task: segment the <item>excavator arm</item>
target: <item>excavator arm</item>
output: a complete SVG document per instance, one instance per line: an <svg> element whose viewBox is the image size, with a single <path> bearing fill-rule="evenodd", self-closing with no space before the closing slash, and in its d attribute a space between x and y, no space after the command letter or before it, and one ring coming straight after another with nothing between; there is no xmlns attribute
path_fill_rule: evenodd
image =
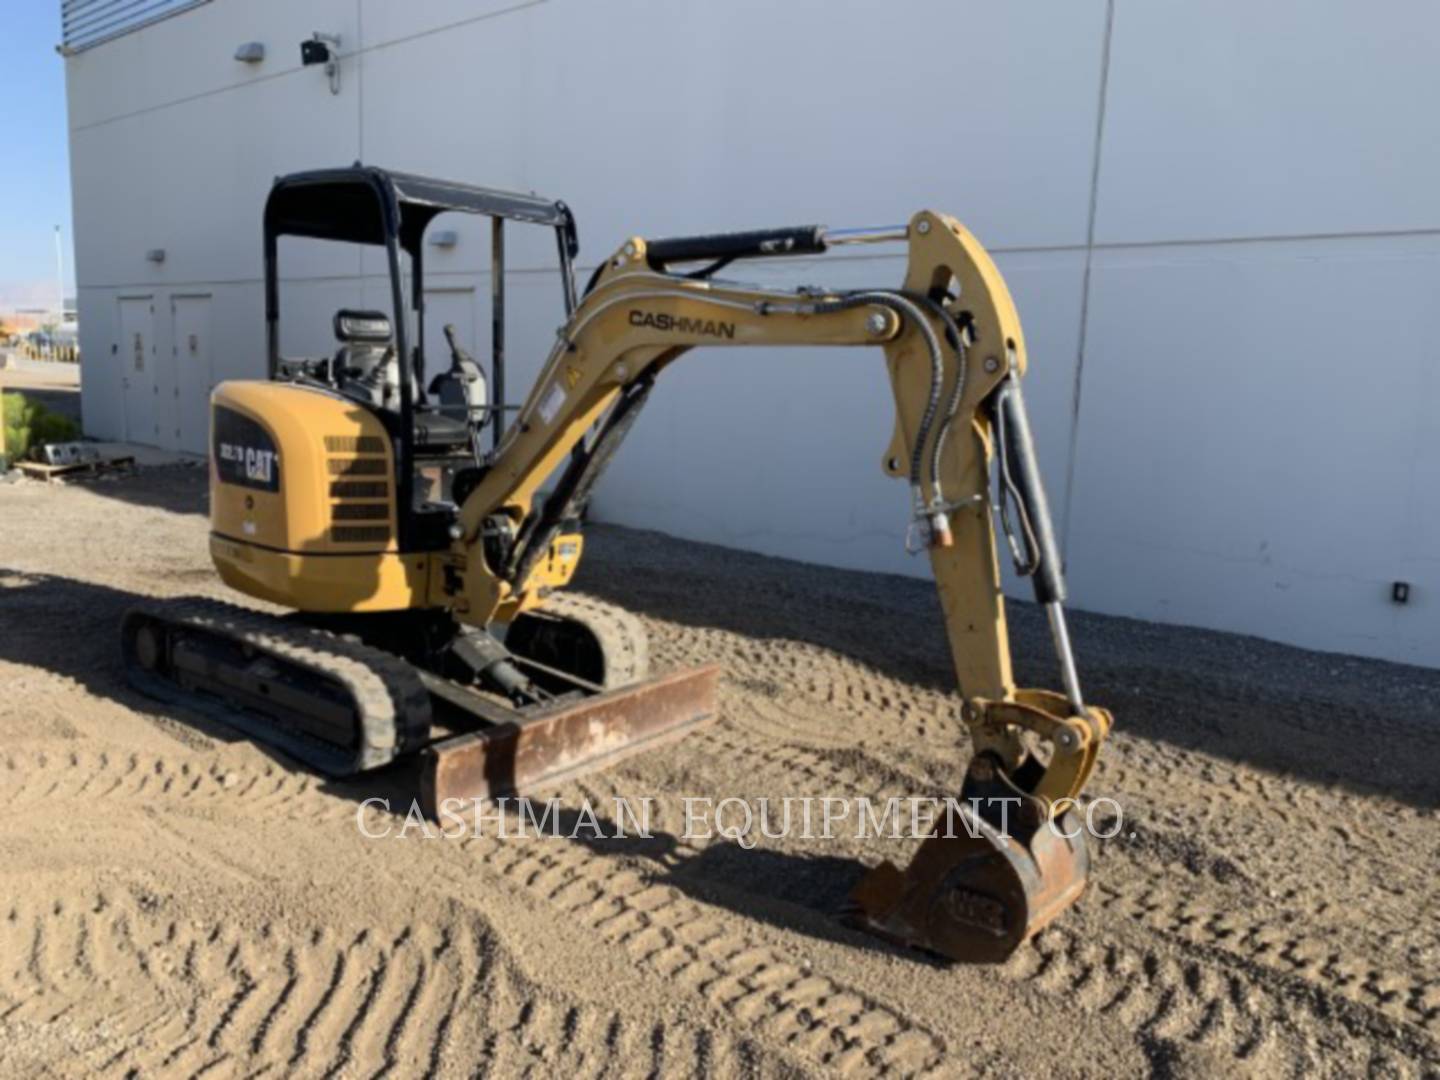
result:
<svg viewBox="0 0 1440 1080"><path fill-rule="evenodd" d="M634 237L604 263L564 327L513 426L466 494L445 570L443 602L475 626L509 620L540 605L557 579L546 568L662 371L692 348L795 345L880 346L895 400L895 430L880 462L885 472L909 484L911 509L907 547L928 554L938 589L974 755L957 799L905 872L883 863L862 880L854 893L855 918L875 931L962 960L1000 960L1079 896L1089 860L1072 812L1111 724L1110 714L1083 700L1063 616L1064 581L1019 385L1027 363L1024 340L1014 303L996 266L975 238L951 217L926 211L898 230L834 234L818 227L650 241ZM902 288L843 291L765 289L715 280L712 273L736 258L816 254L840 243L900 240L908 244L908 268ZM1020 572L1030 575L1053 628L1063 693L1014 686L994 526L999 516ZM703 261L709 265L683 275L670 266Z"/></svg>

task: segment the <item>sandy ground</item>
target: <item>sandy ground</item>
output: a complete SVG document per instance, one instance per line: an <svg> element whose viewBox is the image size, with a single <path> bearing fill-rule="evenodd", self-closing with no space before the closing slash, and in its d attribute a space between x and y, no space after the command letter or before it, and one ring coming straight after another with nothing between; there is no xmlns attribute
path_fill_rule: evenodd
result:
<svg viewBox="0 0 1440 1080"><path fill-rule="evenodd" d="M866 861L909 854L898 841L682 840L681 797L950 794L967 758L935 602L925 582L822 570L609 527L592 531L580 588L630 607L646 620L660 668L713 659L727 664L720 723L672 749L561 789L565 801L655 798L654 839L366 839L356 826L360 799L408 791L404 769L352 784L330 784L214 724L152 703L126 687L117 666L115 624L136 595L223 594L207 566L202 470L176 467L70 489L0 482L0 1075L37 1075L870 1075L1440 1075L1440 775L1440 673L1309 653L1236 637L1079 615L1074 625L1090 697L1113 707L1120 723L1092 787L1124 808L1124 831L1099 847L1093 887L1081 904L1001 968L943 967L845 929L832 915ZM1023 604L1013 614L1020 677L1034 686L1053 682L1041 618ZM373 830L403 823L377 811L364 818Z"/></svg>

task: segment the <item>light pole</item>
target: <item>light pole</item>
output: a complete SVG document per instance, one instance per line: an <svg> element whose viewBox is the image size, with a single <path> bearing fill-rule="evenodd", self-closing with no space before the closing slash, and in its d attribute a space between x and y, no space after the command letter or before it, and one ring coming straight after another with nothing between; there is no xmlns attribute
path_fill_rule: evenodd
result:
<svg viewBox="0 0 1440 1080"><path fill-rule="evenodd" d="M63 325L65 312L64 305L63 266L63 260L60 225L56 224L54 230L57 266L58 317L60 325Z"/></svg>

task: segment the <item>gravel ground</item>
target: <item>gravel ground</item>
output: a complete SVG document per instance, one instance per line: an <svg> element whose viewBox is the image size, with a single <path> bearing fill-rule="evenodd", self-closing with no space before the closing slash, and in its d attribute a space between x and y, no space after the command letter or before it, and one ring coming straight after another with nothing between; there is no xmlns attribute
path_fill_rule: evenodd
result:
<svg viewBox="0 0 1440 1080"><path fill-rule="evenodd" d="M0 778L9 812L0 828L0 1074L7 1075L683 1075L1440 1075L1440 772L1440 673L1291 649L1247 638L1078 614L1073 622L1088 696L1114 709L1118 725L1091 788L1123 808L1123 830L1098 847L1092 887L1080 904L999 969L941 966L844 928L834 912L867 862L909 855L899 841L763 839L755 846L683 837L682 798L951 794L968 756L933 590L923 581L828 570L607 526L591 530L578 589L625 606L645 620L658 668L715 660L726 664L720 722L677 745L558 790L569 814L584 801L654 798L653 839L365 839L356 824L396 830L402 819L356 808L372 794L403 798L414 778L401 768L345 785L326 782L215 723L148 701L124 685L114 647L118 616L137 596L224 595L205 554L204 470L178 467L72 487L0 483ZM1022 683L1054 684L1043 620L1036 608L1015 605L1011 629Z"/></svg>

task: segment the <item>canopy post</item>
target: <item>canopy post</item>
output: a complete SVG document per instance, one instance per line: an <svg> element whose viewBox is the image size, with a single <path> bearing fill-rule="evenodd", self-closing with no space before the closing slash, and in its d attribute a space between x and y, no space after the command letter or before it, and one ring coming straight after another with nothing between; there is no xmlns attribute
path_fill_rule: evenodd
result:
<svg viewBox="0 0 1440 1080"><path fill-rule="evenodd" d="M492 379L495 402L493 429L493 447L498 449L505 427L505 288L504 219L497 216L491 218L491 241Z"/></svg>

